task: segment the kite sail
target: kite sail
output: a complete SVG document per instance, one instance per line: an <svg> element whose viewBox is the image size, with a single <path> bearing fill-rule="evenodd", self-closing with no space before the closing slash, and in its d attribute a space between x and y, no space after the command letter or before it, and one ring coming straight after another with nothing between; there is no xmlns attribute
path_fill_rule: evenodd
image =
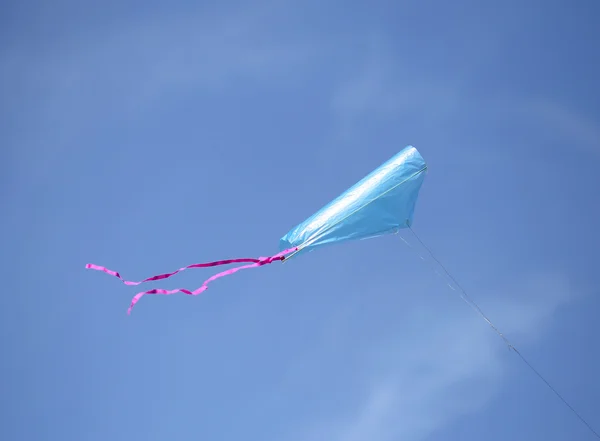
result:
<svg viewBox="0 0 600 441"><path fill-rule="evenodd" d="M367 239L398 232L397 230L411 226L415 207L419 192L424 179L427 166L424 160L415 147L408 146L314 214L288 232L280 241L280 250L297 248L296 254L329 244L333 244L352 240Z"/></svg>
<svg viewBox="0 0 600 441"><path fill-rule="evenodd" d="M119 273L95 264L87 264L86 268L101 271L118 278L126 285L138 285L146 282L166 279L186 269L211 267L237 263L246 263L221 272L209 278L197 289L193 291L184 288L170 290L154 289L138 293L134 297L128 310L128 315L141 297L147 294L157 294L168 295L178 293L194 296L198 295L207 289L210 282L243 269L258 267L287 259L302 252L311 251L317 247L354 240L362 240L395 233L401 229L411 226L417 198L427 170L427 165L417 149L409 145L328 204L291 230L280 239L280 252L269 257L229 259L189 265L173 272L150 277L138 282L127 281L121 277Z"/></svg>

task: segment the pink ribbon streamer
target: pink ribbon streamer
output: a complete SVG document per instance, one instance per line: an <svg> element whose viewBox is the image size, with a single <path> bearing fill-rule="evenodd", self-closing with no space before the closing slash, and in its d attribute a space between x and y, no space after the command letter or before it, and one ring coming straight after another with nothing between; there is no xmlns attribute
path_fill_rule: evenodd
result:
<svg viewBox="0 0 600 441"><path fill-rule="evenodd" d="M119 273L101 266L93 264L87 264L85 268L101 271L118 278L126 285L132 286L151 281L166 279L186 269L193 268L201 268L217 266L235 263L251 263L249 264L229 269L216 274L207 279L199 288L193 291L182 288L170 290L160 289L154 289L138 293L134 296L126 313L130 314L136 303L146 294L155 295L153 294L169 295L181 292L187 295L195 296L205 291L208 287L209 283L219 278L233 274L239 270L263 266L278 261L283 261L286 255L297 250L297 248L291 248L269 257L229 259L205 263L194 264L183 267L173 272L154 276L148 278L138 282L128 281L122 278Z"/></svg>

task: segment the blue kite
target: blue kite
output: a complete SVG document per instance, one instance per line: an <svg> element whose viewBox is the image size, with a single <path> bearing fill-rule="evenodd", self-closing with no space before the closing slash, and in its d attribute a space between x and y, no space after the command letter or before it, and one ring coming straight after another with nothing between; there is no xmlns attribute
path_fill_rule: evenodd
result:
<svg viewBox="0 0 600 441"><path fill-rule="evenodd" d="M170 290L154 289L138 293L133 298L127 314L145 294L157 294L168 295L180 292L192 296L198 295L207 289L211 281L234 273L242 269L258 267L278 261L288 261L292 257L304 252L309 252L319 247L355 240L362 240L396 233L401 229L411 227L417 200L427 169L426 163L416 148L409 145L311 216L293 228L280 239L280 252L272 256L255 258L240 258L188 265L173 272L150 277L138 282L124 280L119 273L95 264L87 264L86 268L102 271L119 278L127 285L134 285L168 278L186 269L193 268L202 268L239 263L246 263L214 275L208 279L197 290L179 289Z"/></svg>

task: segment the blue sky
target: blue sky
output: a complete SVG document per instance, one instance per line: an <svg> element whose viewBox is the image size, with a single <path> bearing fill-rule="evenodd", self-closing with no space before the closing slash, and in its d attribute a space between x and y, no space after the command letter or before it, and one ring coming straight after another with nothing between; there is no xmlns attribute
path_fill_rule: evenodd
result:
<svg viewBox="0 0 600 441"><path fill-rule="evenodd" d="M433 270L410 234L404 235L415 251L394 236L332 247L292 260L216 281L203 296L144 297L128 317L125 311L137 289L83 267L88 262L106 265L132 281L207 259L275 254L280 236L409 143L417 147L430 166L417 206L414 228L494 322L596 430L600 429L598 328L594 325L600 303L597 278L600 166L600 65L594 56L600 36L597 2L535 1L273 2L59 2L4 2L0 28L0 118L3 274L0 438L10 440L220 440L303 441L592 440L592 435ZM197 288L213 270L190 270L153 286Z"/></svg>

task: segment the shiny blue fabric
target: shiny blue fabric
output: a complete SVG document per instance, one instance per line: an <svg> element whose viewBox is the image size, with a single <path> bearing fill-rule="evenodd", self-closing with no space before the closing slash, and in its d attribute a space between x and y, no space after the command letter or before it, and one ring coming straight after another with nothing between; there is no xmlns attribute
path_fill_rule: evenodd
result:
<svg viewBox="0 0 600 441"><path fill-rule="evenodd" d="M280 250L298 246L298 253L312 250L320 246L352 240L366 239L393 233L412 224L414 211L420 188L424 180L427 165L415 147L408 146L307 219L289 231L280 241Z"/></svg>

